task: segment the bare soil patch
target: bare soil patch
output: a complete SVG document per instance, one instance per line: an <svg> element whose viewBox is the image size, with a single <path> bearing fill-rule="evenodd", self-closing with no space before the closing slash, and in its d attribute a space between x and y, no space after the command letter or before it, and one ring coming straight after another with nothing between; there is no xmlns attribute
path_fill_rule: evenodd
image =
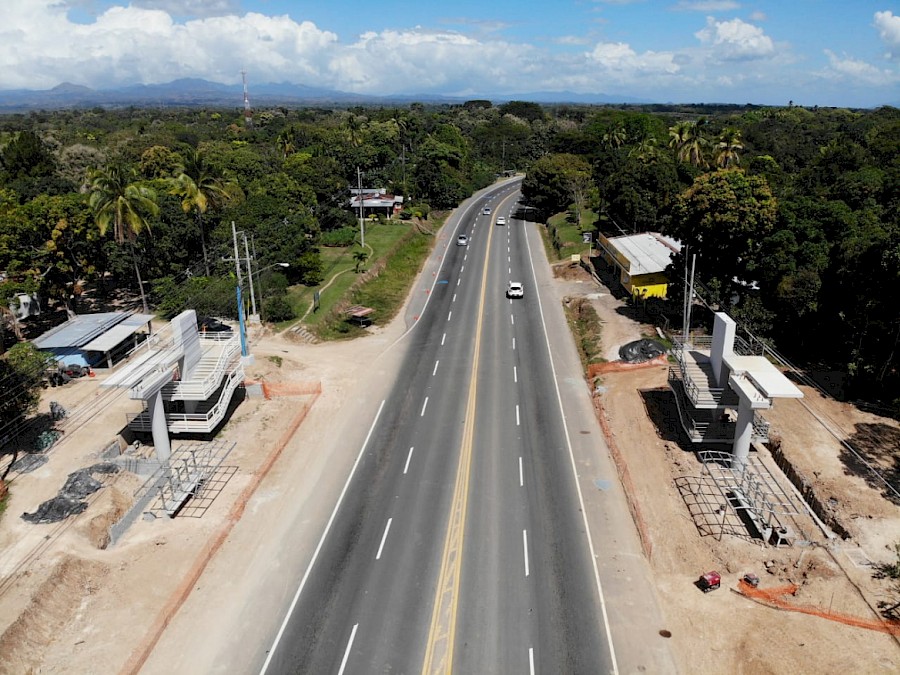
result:
<svg viewBox="0 0 900 675"><path fill-rule="evenodd" d="M805 400L780 400L765 415L786 456L823 502L830 504L851 535L850 540L828 539L807 514L790 519L798 546L773 548L750 536L747 526L733 514L710 523L699 517L686 496L702 478L703 468L681 429L673 396L667 386L667 365L650 369L603 373L599 398L634 483L634 494L651 540L653 567L673 646L684 672L721 673L883 672L900 670L900 648L895 638L886 633L849 626L839 621L839 614L879 623L885 600L898 594L895 585L878 575L878 565L891 557L890 543L900 540L900 510L885 494L885 485L840 442L847 439L867 462L880 468L890 482L896 480L898 424L825 397L811 387L803 386ZM760 575L760 589L797 584L786 604L812 609L813 615L777 610L731 591L747 571ZM722 589L705 595L694 584L699 575L712 569L722 573ZM787 482L767 450L755 453L788 490ZM622 313L595 299L598 314L612 324Z"/></svg>

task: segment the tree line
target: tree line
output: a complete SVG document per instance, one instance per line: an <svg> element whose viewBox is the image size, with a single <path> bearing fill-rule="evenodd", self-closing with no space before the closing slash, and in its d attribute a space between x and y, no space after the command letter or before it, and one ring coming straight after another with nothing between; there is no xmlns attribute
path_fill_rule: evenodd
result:
<svg viewBox="0 0 900 675"><path fill-rule="evenodd" d="M895 401L900 398L897 350L900 345L900 313L894 290L900 277L900 111L887 107L874 110L691 106L544 106L516 100L499 106L480 100L440 106L268 109L256 112L248 126L241 110L183 109L62 110L0 116L0 305L24 291L75 311L86 288L107 295L124 289L165 315L190 305L207 314L236 313L230 223L252 240L260 269L284 261L291 266L271 275L270 319L279 316L278 294L291 284L315 285L323 279L322 247L354 245L357 216L347 208L348 191L361 171L363 185L405 196L404 218L452 207L508 169L527 172L522 191L528 203L546 216L570 209L578 221L589 210L598 214L597 226L610 234L659 230L683 242L683 254L675 259L671 278L682 279L686 257L697 256L697 272L706 298L799 361L847 372L855 394Z"/></svg>
<svg viewBox="0 0 900 675"><path fill-rule="evenodd" d="M659 112L602 110L553 138L550 153L533 164L522 189L528 200L546 214L580 208L586 202L599 213L598 227L610 236L652 230L673 236L684 246L669 270L674 307L681 307L685 266L696 257L697 276L707 302L726 310L755 334L768 339L799 363L847 374L848 396L881 400L896 412L900 410L900 303L895 292L900 281L900 110L888 107L873 110L811 109L792 107L716 111L684 108Z"/></svg>

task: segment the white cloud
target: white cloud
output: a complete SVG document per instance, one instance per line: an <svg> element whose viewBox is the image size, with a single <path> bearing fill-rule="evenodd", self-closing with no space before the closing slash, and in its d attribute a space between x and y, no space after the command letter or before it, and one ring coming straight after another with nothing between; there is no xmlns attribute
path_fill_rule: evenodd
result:
<svg viewBox="0 0 900 675"><path fill-rule="evenodd" d="M890 11L885 11L881 12L876 12L874 16L875 21L875 25L878 30L880 38L892 51L888 53L888 58L900 58L900 16L896 16Z"/></svg>
<svg viewBox="0 0 900 675"><path fill-rule="evenodd" d="M712 54L722 60L732 61L764 58L773 55L775 50L773 41L758 27L736 18L729 21L718 21L712 17L707 17L707 26L694 34L705 45L710 45L713 49Z"/></svg>
<svg viewBox="0 0 900 675"><path fill-rule="evenodd" d="M569 45L578 45L580 46L589 44L589 38L578 36L566 35L568 36L561 36L553 39L554 44Z"/></svg>
<svg viewBox="0 0 900 675"><path fill-rule="evenodd" d="M847 56L839 57L827 48L824 52L827 56L829 61L829 70L821 74L826 78L843 80L855 84L862 83L871 86L889 86L900 83L900 73L886 69L880 69L864 61Z"/></svg>
<svg viewBox="0 0 900 675"><path fill-rule="evenodd" d="M647 51L639 54L632 49L627 43L598 43L587 55L589 61L601 70L610 74L615 73L628 76L633 76L643 73L676 73L679 69L672 53Z"/></svg>
<svg viewBox="0 0 900 675"><path fill-rule="evenodd" d="M740 8L740 3L733 0L680 0L673 8L677 11L689 11L712 12L732 11Z"/></svg>
<svg viewBox="0 0 900 675"><path fill-rule="evenodd" d="M257 81L302 80L321 76L337 43L337 36L308 22L298 23L286 16L266 16L254 13L197 19L178 24L165 11L126 7L113 7L96 17L92 24L74 23L68 20L64 4L53 0L4 0L0 5L0 44L16 44L16 50L0 49L0 75L3 88L49 88L65 80L99 88L123 84L167 82L182 77L199 77L226 83L237 83L242 65L253 73Z"/></svg>
<svg viewBox="0 0 900 675"><path fill-rule="evenodd" d="M131 5L138 8L160 10L175 16L189 17L194 18L220 16L237 13L240 5L239 0L131 0Z"/></svg>

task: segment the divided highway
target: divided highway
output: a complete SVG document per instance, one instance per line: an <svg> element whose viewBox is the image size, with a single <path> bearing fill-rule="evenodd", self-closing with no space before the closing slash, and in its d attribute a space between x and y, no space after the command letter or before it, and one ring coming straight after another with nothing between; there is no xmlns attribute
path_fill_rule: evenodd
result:
<svg viewBox="0 0 900 675"><path fill-rule="evenodd" d="M600 673L616 671L581 508L528 246L542 245L534 232L512 217L516 194L475 204L461 219L457 232L469 234L468 245L455 246L455 231L425 312L405 339L412 341L392 391L382 405L313 563L302 580L261 671L267 673ZM509 301L504 294L508 280L524 281L526 297ZM494 211L490 216L481 213L488 202ZM495 225L497 216L505 217L508 225Z"/></svg>

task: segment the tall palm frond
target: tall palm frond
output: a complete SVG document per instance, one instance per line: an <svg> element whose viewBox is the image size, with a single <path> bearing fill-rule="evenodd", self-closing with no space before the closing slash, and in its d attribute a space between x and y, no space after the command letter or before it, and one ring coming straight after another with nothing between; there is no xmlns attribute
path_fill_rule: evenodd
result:
<svg viewBox="0 0 900 675"><path fill-rule="evenodd" d="M88 175L90 196L89 205L100 233L104 235L112 224L114 240L119 244L128 243L131 252L144 312L148 313L148 306L133 244L140 232L150 227L149 218L158 216L159 210L155 191L139 181L137 171L133 168L129 170L118 164L112 164L105 167L91 170Z"/></svg>

